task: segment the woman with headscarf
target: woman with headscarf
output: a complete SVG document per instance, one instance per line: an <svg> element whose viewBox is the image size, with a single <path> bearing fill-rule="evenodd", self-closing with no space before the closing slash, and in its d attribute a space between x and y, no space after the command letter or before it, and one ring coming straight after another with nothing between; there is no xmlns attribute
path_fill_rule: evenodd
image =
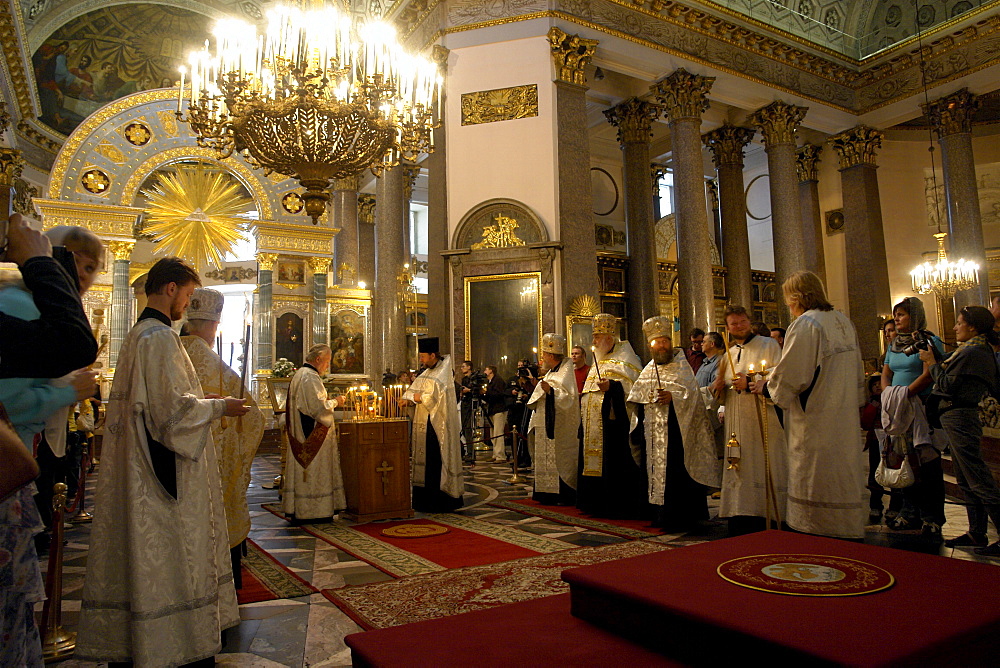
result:
<svg viewBox="0 0 1000 668"><path fill-rule="evenodd" d="M913 416L909 430L903 437L908 451L916 451L916 482L903 490L904 505L899 515L887 525L893 530L920 529L922 536L934 542L941 542L941 526L945 523L944 506L944 484L940 453L932 442L931 431L927 426L924 404L931 391L932 381L929 366L920 359L919 348L926 345L932 345L943 355L943 342L926 328L926 318L922 302L917 297L907 297L893 307L893 313L897 334L888 348L882 372L883 409L912 398Z"/></svg>
<svg viewBox="0 0 1000 668"><path fill-rule="evenodd" d="M987 545L987 518L992 520L996 528L1000 529L1000 488L982 457L980 446L982 427L978 404L988 394L996 394L1000 375L992 349L1000 340L994 329L995 318L986 308L979 306L966 306L959 312L954 329L959 346L948 358L938 362L930 350L920 352L921 360L929 366L934 383L929 402L948 436L957 482L966 500L969 528L965 534L945 542L946 547L974 547L977 554L1000 558L1000 541Z"/></svg>

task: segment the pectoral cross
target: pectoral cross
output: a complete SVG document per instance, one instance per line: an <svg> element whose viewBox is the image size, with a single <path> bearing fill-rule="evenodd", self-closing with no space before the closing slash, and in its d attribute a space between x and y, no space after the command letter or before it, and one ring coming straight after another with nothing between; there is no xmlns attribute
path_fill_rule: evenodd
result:
<svg viewBox="0 0 1000 668"><path fill-rule="evenodd" d="M382 475L383 495L388 496L389 492L388 488L389 480L389 472L393 471L394 467L390 466L386 460L383 460L380 466L375 469L376 471L381 473Z"/></svg>

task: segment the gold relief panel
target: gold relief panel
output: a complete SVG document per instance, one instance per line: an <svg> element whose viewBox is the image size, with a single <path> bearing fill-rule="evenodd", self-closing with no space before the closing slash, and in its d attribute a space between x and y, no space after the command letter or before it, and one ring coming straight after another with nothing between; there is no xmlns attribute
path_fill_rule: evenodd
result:
<svg viewBox="0 0 1000 668"><path fill-rule="evenodd" d="M176 114L172 111L158 111L157 116L159 119L161 127L166 135L173 137L178 136L179 131Z"/></svg>
<svg viewBox="0 0 1000 668"><path fill-rule="evenodd" d="M81 187L87 192L101 196L107 196L107 192L111 184L111 179L106 173L99 169L95 168L91 168L84 172L80 180Z"/></svg>
<svg viewBox="0 0 1000 668"><path fill-rule="evenodd" d="M467 93L461 95L462 125L472 125L534 117L538 115L538 93L536 84Z"/></svg>
<svg viewBox="0 0 1000 668"><path fill-rule="evenodd" d="M330 241L326 239L294 238L281 235L263 234L258 234L257 239L258 247L283 251L318 253L326 253L330 252Z"/></svg>
<svg viewBox="0 0 1000 668"><path fill-rule="evenodd" d="M131 144L138 147L144 146L152 140L153 136L152 132L146 124L139 122L132 122L124 127L123 134L127 141Z"/></svg>
<svg viewBox="0 0 1000 668"><path fill-rule="evenodd" d="M107 141L103 141L94 148L95 152L111 161L117 165L121 165L125 163L127 159L123 152L116 146Z"/></svg>
<svg viewBox="0 0 1000 668"><path fill-rule="evenodd" d="M299 214L304 208L304 203L302 198L297 192L293 191L284 195L281 200L284 210L291 214Z"/></svg>
<svg viewBox="0 0 1000 668"><path fill-rule="evenodd" d="M67 225L83 227L93 232L103 239L118 237L134 241L133 228L139 216L143 213L142 209L103 204L34 198L34 204L42 215L43 229L49 229L58 225Z"/></svg>

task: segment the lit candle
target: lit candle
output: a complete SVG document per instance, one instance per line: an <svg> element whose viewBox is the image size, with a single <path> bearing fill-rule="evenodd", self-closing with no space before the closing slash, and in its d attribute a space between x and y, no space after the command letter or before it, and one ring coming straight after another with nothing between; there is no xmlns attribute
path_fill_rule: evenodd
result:
<svg viewBox="0 0 1000 668"><path fill-rule="evenodd" d="M762 360L761 363L761 373L765 373L766 371L767 364L766 360Z"/></svg>
<svg viewBox="0 0 1000 668"><path fill-rule="evenodd" d="M536 358L536 364L537 364L539 360L538 353L538 349L537 347L533 347L532 350Z"/></svg>
<svg viewBox="0 0 1000 668"><path fill-rule="evenodd" d="M749 364L748 370L750 374L753 374L755 370L755 365L751 363L752 364Z"/></svg>
<svg viewBox="0 0 1000 668"><path fill-rule="evenodd" d="M601 376L599 364L596 358L596 346L592 345L591 349L594 356L594 367L596 371L598 378L599 382L603 380Z"/></svg>
<svg viewBox="0 0 1000 668"><path fill-rule="evenodd" d="M177 111L177 115L181 114L182 110L182 99L183 97L186 68L182 65L179 69L181 76L179 90L178 94Z"/></svg>

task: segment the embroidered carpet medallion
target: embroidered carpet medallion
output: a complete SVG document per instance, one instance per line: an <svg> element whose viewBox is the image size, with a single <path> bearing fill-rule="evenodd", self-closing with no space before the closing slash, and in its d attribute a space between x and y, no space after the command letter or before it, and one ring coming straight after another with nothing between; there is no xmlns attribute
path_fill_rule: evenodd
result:
<svg viewBox="0 0 1000 668"><path fill-rule="evenodd" d="M413 524L403 524L382 529L380 533L384 536L396 538L424 538L439 535L450 532L447 527L439 525Z"/></svg>
<svg viewBox="0 0 1000 668"><path fill-rule="evenodd" d="M561 577L562 571L572 568L648 554L671 548L660 543L644 541L635 541L604 546L570 549L550 554L485 565L451 569L446 571L401 578L396 580L323 590L323 594L366 630L389 627L464 613L569 592L569 586Z"/></svg>
<svg viewBox="0 0 1000 668"><path fill-rule="evenodd" d="M242 560L242 588L237 591L238 604L245 604L287 598L293 598L318 593L316 589L281 564L251 540L247 539L247 553Z"/></svg>
<svg viewBox="0 0 1000 668"><path fill-rule="evenodd" d="M717 572L723 579L740 586L772 593L803 596L852 596L872 593L889 589L895 582L893 575L879 567L868 563L842 557L804 554L766 554L747 556L725 562L718 567Z"/></svg>

